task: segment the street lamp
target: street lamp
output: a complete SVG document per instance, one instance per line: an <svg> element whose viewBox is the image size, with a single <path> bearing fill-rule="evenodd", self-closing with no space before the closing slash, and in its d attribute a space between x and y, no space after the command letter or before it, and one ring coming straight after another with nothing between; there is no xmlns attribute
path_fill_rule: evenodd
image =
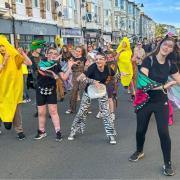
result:
<svg viewBox="0 0 180 180"><path fill-rule="evenodd" d="M142 38L143 31L142 29L143 25L143 21L142 23L143 19L144 11L143 7L144 9L144 5L145 4L141 3L136 4L139 6L140 10L140 18L139 29L139 33Z"/></svg>

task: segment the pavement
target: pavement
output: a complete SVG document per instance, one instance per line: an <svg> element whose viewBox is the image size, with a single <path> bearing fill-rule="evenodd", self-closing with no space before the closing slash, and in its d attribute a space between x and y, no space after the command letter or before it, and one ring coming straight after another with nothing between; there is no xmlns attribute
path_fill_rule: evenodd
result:
<svg viewBox="0 0 180 180"><path fill-rule="evenodd" d="M93 100L91 108L93 113L89 115L88 114L86 131L84 135L78 135L74 141L68 141L67 138L69 134L74 115L66 115L65 112L68 108L69 96L66 95L64 102L59 102L58 105L59 112L61 119L63 137L63 141L59 142L55 142L55 134L51 120L47 117L47 137L38 141L33 140L33 138L36 134L38 126L38 120L32 116L35 112L35 94L33 90L30 90L30 95L32 99L31 103L23 104L22 107L23 121L24 131L27 137L25 140L21 141L17 140L14 130L8 131L2 128L2 133L0 136L0 179L124 179L165 179L170 178L162 175L162 167L163 163L161 149L155 121L153 117L151 119L146 137L145 148L144 146L145 157L138 162L134 163L128 161L129 156L135 151L135 143L136 119L129 96L124 90L120 90L118 101L118 108L116 112L116 122L115 124L118 135L117 136L117 145L110 145L107 140L101 119L96 119L95 116L98 111L98 105L95 99ZM169 128L172 142L172 161L177 173L174 177L169 177L172 179L180 179L180 145L179 141L180 119L180 112L176 111L174 115L175 124Z"/></svg>

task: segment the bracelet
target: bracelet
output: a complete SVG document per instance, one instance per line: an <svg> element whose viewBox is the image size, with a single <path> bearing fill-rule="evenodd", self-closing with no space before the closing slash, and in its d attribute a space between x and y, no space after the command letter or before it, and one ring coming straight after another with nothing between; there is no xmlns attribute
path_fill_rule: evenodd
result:
<svg viewBox="0 0 180 180"><path fill-rule="evenodd" d="M168 94L167 93L165 90L164 85L162 85L162 90L164 94Z"/></svg>

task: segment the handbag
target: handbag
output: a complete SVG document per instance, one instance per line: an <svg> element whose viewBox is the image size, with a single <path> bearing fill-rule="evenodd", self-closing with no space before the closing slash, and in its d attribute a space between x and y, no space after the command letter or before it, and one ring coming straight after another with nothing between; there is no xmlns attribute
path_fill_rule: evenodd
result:
<svg viewBox="0 0 180 180"><path fill-rule="evenodd" d="M100 84L100 87L98 88L93 84L91 85L89 85L87 90L88 96L92 99L102 98L102 97L106 95L106 86L104 84Z"/></svg>

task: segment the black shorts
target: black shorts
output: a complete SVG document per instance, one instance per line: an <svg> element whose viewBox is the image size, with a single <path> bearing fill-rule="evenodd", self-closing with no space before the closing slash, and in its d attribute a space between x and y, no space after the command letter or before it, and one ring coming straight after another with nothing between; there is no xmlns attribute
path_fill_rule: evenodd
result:
<svg viewBox="0 0 180 180"><path fill-rule="evenodd" d="M53 90L51 95L42 95L38 89L36 91L36 100L37 106L40 106L48 104L57 104L57 96L56 89Z"/></svg>

